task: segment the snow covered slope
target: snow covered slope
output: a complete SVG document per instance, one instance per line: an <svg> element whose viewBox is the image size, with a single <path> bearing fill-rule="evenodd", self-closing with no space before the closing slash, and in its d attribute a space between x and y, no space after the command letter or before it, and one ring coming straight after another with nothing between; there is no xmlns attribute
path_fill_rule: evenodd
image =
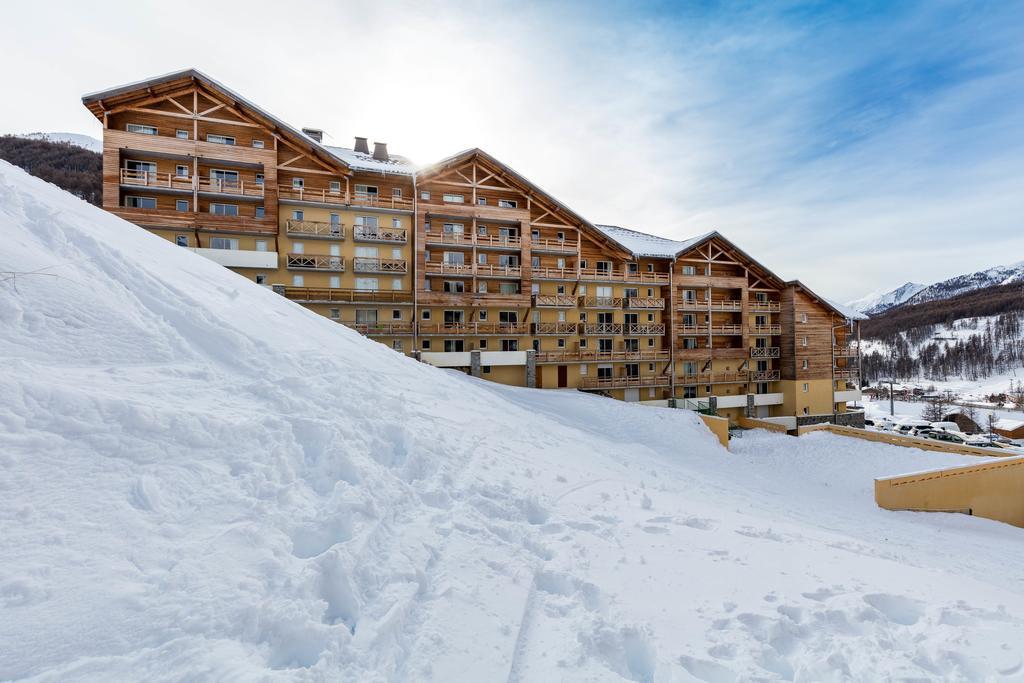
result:
<svg viewBox="0 0 1024 683"><path fill-rule="evenodd" d="M210 262L128 224L0 162L0 473L0 679L69 680L720 681L776 678L822 680L894 678L984 680L1021 675L1024 633L1024 531L978 518L881 511L871 499L871 478L966 460L817 434L799 439L748 432L728 454L688 412L638 407L572 392L507 388L415 363Z"/></svg>
<svg viewBox="0 0 1024 683"><path fill-rule="evenodd" d="M102 141L91 136L77 133L57 132L47 133L38 132L34 133L19 135L18 137L28 139L45 140L53 142L65 142L98 153L102 153Z"/></svg>
<svg viewBox="0 0 1024 683"><path fill-rule="evenodd" d="M850 301L846 305L855 310L869 315L880 313L902 303L926 287L926 285L909 282L893 290L885 292L874 292L854 301Z"/></svg>

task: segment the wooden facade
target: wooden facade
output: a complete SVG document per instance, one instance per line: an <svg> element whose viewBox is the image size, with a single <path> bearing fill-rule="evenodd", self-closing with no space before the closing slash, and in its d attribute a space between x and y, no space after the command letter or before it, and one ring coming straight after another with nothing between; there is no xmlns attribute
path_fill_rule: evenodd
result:
<svg viewBox="0 0 1024 683"><path fill-rule="evenodd" d="M104 208L223 264L305 306L407 354L505 383L596 391L621 399L719 403L719 413L764 416L826 413L842 409L835 393L856 384L856 353L843 315L797 282L784 282L716 233L678 248L634 252L607 227L593 224L487 153L475 148L419 169L383 150L350 150L322 146L315 133L300 132L200 72L191 70L86 96L82 101L104 125ZM502 364L466 365L465 357L498 359ZM815 393L813 405L799 402L799 393ZM801 392L812 381L817 390Z"/></svg>

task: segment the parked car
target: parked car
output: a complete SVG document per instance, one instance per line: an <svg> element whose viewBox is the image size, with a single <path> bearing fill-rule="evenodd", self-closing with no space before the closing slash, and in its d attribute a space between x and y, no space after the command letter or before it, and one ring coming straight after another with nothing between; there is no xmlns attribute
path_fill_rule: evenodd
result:
<svg viewBox="0 0 1024 683"><path fill-rule="evenodd" d="M904 418L895 424L894 431L907 436L915 436L918 430L931 430L931 423L924 420L913 418Z"/></svg>
<svg viewBox="0 0 1024 683"><path fill-rule="evenodd" d="M931 422L931 428L938 431L957 432L961 431L958 425L955 422L941 421L939 422Z"/></svg>
<svg viewBox="0 0 1024 683"><path fill-rule="evenodd" d="M988 441L980 437L972 436L959 432L933 430L928 433L926 437L934 440L963 445L983 447L988 446Z"/></svg>

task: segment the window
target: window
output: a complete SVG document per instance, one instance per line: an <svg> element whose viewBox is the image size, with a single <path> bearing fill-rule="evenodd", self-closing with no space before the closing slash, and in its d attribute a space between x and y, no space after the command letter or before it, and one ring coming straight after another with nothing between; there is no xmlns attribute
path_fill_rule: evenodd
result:
<svg viewBox="0 0 1024 683"><path fill-rule="evenodd" d="M231 216L238 216L238 205L231 204L211 203L210 206L210 213L214 215Z"/></svg>
<svg viewBox="0 0 1024 683"><path fill-rule="evenodd" d="M483 374L490 374L491 370L491 366L487 365L488 366L482 366L482 370Z"/></svg>
<svg viewBox="0 0 1024 683"><path fill-rule="evenodd" d="M146 173L155 174L157 171L157 167L155 162L140 161L134 160L125 160L125 169L139 173Z"/></svg>
<svg viewBox="0 0 1024 683"><path fill-rule="evenodd" d="M460 194L448 193L443 193L443 201L450 203L464 203L464 195Z"/></svg>
<svg viewBox="0 0 1024 683"><path fill-rule="evenodd" d="M565 340L564 338L561 338L557 339L557 348L565 348Z"/></svg>
<svg viewBox="0 0 1024 683"><path fill-rule="evenodd" d="M156 127L147 125L128 123L126 127L127 132L138 133L150 135L157 135L158 131Z"/></svg>
<svg viewBox="0 0 1024 683"><path fill-rule="evenodd" d="M189 211L189 201L187 200L177 199L175 205L176 211L185 212Z"/></svg>
<svg viewBox="0 0 1024 683"><path fill-rule="evenodd" d="M378 278L355 278L355 289L361 291L378 291L379 287L379 282Z"/></svg>
<svg viewBox="0 0 1024 683"><path fill-rule="evenodd" d="M395 320L401 320L401 310L399 309L393 309L392 312L392 319Z"/></svg>
<svg viewBox="0 0 1024 683"><path fill-rule="evenodd" d="M292 220L304 220L304 210L292 210Z"/></svg>
<svg viewBox="0 0 1024 683"><path fill-rule="evenodd" d="M255 176L255 183L260 186L264 185L264 181L265 177L264 173L256 173Z"/></svg>
<svg viewBox="0 0 1024 683"><path fill-rule="evenodd" d="M427 350L429 351L431 347L431 343L429 339L424 339L421 343L421 347L423 350Z"/></svg>
<svg viewBox="0 0 1024 683"><path fill-rule="evenodd" d="M189 177L189 169L187 165L176 165L175 175L178 177Z"/></svg>
<svg viewBox="0 0 1024 683"><path fill-rule="evenodd" d="M647 272L654 272L654 264L652 263L648 263L647 266Z"/></svg>
<svg viewBox="0 0 1024 683"><path fill-rule="evenodd" d="M298 177L292 177L292 189L300 190L304 189L304 178Z"/></svg>
<svg viewBox="0 0 1024 683"><path fill-rule="evenodd" d="M588 267L588 263L586 259L581 259L580 262L580 267L581 269L585 269Z"/></svg>
<svg viewBox="0 0 1024 683"><path fill-rule="evenodd" d="M175 241L177 246L184 247L188 247L189 243L189 237L186 235L176 235Z"/></svg>
<svg viewBox="0 0 1024 683"><path fill-rule="evenodd" d="M487 282L485 281L479 281L478 284L478 293L484 294L488 293Z"/></svg>
<svg viewBox="0 0 1024 683"><path fill-rule="evenodd" d="M805 370L809 369L809 363L807 359L803 359L801 362L801 369Z"/></svg>
<svg viewBox="0 0 1024 683"><path fill-rule="evenodd" d="M304 242L293 242L291 252L297 254L304 254Z"/></svg>
<svg viewBox="0 0 1024 683"><path fill-rule="evenodd" d="M392 228L400 229L402 227L401 223L401 219L397 218L392 218Z"/></svg>
<svg viewBox="0 0 1024 683"><path fill-rule="evenodd" d="M209 248L213 249L232 250L238 250L239 246L239 241L237 238L211 237L209 245Z"/></svg>
<svg viewBox="0 0 1024 683"><path fill-rule="evenodd" d="M378 186L371 186L363 184L355 184L355 194L375 198L378 194Z"/></svg>
<svg viewBox="0 0 1024 683"><path fill-rule="evenodd" d="M462 353L464 349L464 341L461 339L446 339L444 342L444 351L449 353L456 352Z"/></svg>
<svg viewBox="0 0 1024 683"><path fill-rule="evenodd" d="M329 255L334 257L340 256L340 244L329 244Z"/></svg>
<svg viewBox="0 0 1024 683"><path fill-rule="evenodd" d="M482 236L486 236L488 234L487 227L486 225L478 225L478 235Z"/></svg>
<svg viewBox="0 0 1024 683"><path fill-rule="evenodd" d="M806 335L801 337L801 346L806 347L808 346L808 338Z"/></svg>
<svg viewBox="0 0 1024 683"><path fill-rule="evenodd" d="M696 275L696 270L695 266L689 265L683 265L682 268L682 275L687 276L691 276Z"/></svg>
<svg viewBox="0 0 1024 683"><path fill-rule="evenodd" d="M304 286L304 275L292 275L292 285L298 287Z"/></svg>
<svg viewBox="0 0 1024 683"><path fill-rule="evenodd" d="M149 209L156 209L157 205L156 198L152 197L125 196L125 206L130 208Z"/></svg>
<svg viewBox="0 0 1024 683"><path fill-rule="evenodd" d="M329 288L340 288L340 276L333 275L335 276L330 276L329 281Z"/></svg>
<svg viewBox="0 0 1024 683"><path fill-rule="evenodd" d="M421 313L422 313L422 319L425 320L430 320L431 318L431 313L430 309L423 309Z"/></svg>
<svg viewBox="0 0 1024 683"><path fill-rule="evenodd" d="M588 340L585 338L581 338L579 341L579 346L582 350L582 348L586 348L588 344Z"/></svg>
<svg viewBox="0 0 1024 683"><path fill-rule="evenodd" d="M256 274L255 276L255 280L256 284L263 285L266 283L266 275L264 274Z"/></svg>
<svg viewBox="0 0 1024 683"><path fill-rule="evenodd" d="M189 135L188 131L184 129L177 129L175 134L177 139L188 139Z"/></svg>
<svg viewBox="0 0 1024 683"><path fill-rule="evenodd" d="M253 140L252 141L252 146L253 148L262 149L265 147L264 141L255 139Z"/></svg>
<svg viewBox="0 0 1024 683"><path fill-rule="evenodd" d="M806 312L804 312L800 314L800 322L803 323L807 323L808 321L808 317Z"/></svg>
<svg viewBox="0 0 1024 683"><path fill-rule="evenodd" d="M510 351L518 351L518 340L514 339L501 339L501 351L509 352Z"/></svg>
<svg viewBox="0 0 1024 683"><path fill-rule="evenodd" d="M697 349L697 339L690 337L684 337L682 340L682 345L683 349Z"/></svg>
<svg viewBox="0 0 1024 683"><path fill-rule="evenodd" d="M341 185L340 181L333 180L329 182L329 192L333 194L340 194L341 189Z"/></svg>
<svg viewBox="0 0 1024 683"><path fill-rule="evenodd" d="M484 197L478 197L477 200L477 204L480 205L487 205L487 199Z"/></svg>
<svg viewBox="0 0 1024 683"><path fill-rule="evenodd" d="M255 218L265 218L265 207L261 206L257 206L255 209Z"/></svg>
<svg viewBox="0 0 1024 683"><path fill-rule="evenodd" d="M585 364L581 364L579 367L579 372L581 376L586 376L588 373L588 366Z"/></svg>
<svg viewBox="0 0 1024 683"><path fill-rule="evenodd" d="M235 138L231 136L222 135L216 134L207 134L206 138L207 142L219 144L230 145L235 145Z"/></svg>
<svg viewBox="0 0 1024 683"><path fill-rule="evenodd" d="M520 287L519 283L501 283L499 287L499 292L502 294L518 294L520 291Z"/></svg>
<svg viewBox="0 0 1024 683"><path fill-rule="evenodd" d="M478 264L482 265L486 265L487 263L487 254L482 252L478 254Z"/></svg>
<svg viewBox="0 0 1024 683"><path fill-rule="evenodd" d="M487 340L482 338L479 342L479 349L482 350L486 350L487 348Z"/></svg>
<svg viewBox="0 0 1024 683"><path fill-rule="evenodd" d="M464 293L465 289L465 283L462 281L446 281L443 282L443 291L446 293Z"/></svg>
<svg viewBox="0 0 1024 683"><path fill-rule="evenodd" d="M395 198L401 198L402 196L402 189L400 188L392 188L392 197Z"/></svg>
<svg viewBox="0 0 1024 683"><path fill-rule="evenodd" d="M393 350L401 352L403 350L402 347L402 341L400 340L393 340L392 344L392 348Z"/></svg>
<svg viewBox="0 0 1024 683"><path fill-rule="evenodd" d="M392 290L401 290L403 287L403 282L402 278L392 278Z"/></svg>
<svg viewBox="0 0 1024 683"><path fill-rule="evenodd" d="M430 192L428 191L421 191L420 198L421 196L421 200L427 201L430 200Z"/></svg>
<svg viewBox="0 0 1024 683"><path fill-rule="evenodd" d="M692 399L697 398L697 390L696 386L683 386L683 398L688 398Z"/></svg>
<svg viewBox="0 0 1024 683"><path fill-rule="evenodd" d="M478 319L482 322L487 321L488 312L485 310L481 310L478 314Z"/></svg>
<svg viewBox="0 0 1024 683"><path fill-rule="evenodd" d="M509 200L503 199L498 201L499 208L517 208L517 200Z"/></svg>
<svg viewBox="0 0 1024 683"><path fill-rule="evenodd" d="M334 319L336 320L340 318L340 309L336 308L333 308L329 309L330 318Z"/></svg>
<svg viewBox="0 0 1024 683"><path fill-rule="evenodd" d="M217 169L210 169L210 178L216 188L220 189L225 187L232 188L239 186L239 173L236 171Z"/></svg>
<svg viewBox="0 0 1024 683"><path fill-rule="evenodd" d="M807 383L803 383L802 386L802 390L805 394L806 393L809 391L809 384Z"/></svg>

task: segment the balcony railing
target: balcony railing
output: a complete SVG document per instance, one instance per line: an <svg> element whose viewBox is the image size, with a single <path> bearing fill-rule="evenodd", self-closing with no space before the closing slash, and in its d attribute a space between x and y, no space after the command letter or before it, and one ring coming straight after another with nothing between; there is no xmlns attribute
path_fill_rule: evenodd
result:
<svg viewBox="0 0 1024 683"><path fill-rule="evenodd" d="M334 191L324 188L316 188L296 187L288 185L278 185L278 195L281 200L287 200L309 202L337 205L343 205L347 204L345 195L339 190Z"/></svg>
<svg viewBox="0 0 1024 683"><path fill-rule="evenodd" d="M536 252L555 253L574 254L578 252L579 245L575 242L570 242L563 240L544 238L536 238L531 241L531 251Z"/></svg>
<svg viewBox="0 0 1024 683"><path fill-rule="evenodd" d="M406 243L407 239L407 230L402 228L373 227L361 225L356 225L353 229L353 238L355 241L370 242Z"/></svg>
<svg viewBox="0 0 1024 683"><path fill-rule="evenodd" d="M710 326L704 325L695 326L677 325L677 334L689 336L696 335L708 335L706 334L729 336L743 334L743 325L714 325Z"/></svg>
<svg viewBox="0 0 1024 683"><path fill-rule="evenodd" d="M758 370L750 372L750 381L755 382L759 382L776 381L780 379L780 370Z"/></svg>
<svg viewBox="0 0 1024 683"><path fill-rule="evenodd" d="M854 346L835 346L833 349L833 355L840 358L845 357L849 358L858 356L858 349Z"/></svg>
<svg viewBox="0 0 1024 683"><path fill-rule="evenodd" d="M533 307L540 307L567 308L574 308L577 304L577 297L570 295L547 295L537 294L533 296Z"/></svg>
<svg viewBox="0 0 1024 683"><path fill-rule="evenodd" d="M289 299L302 302L331 303L412 303L414 294L410 291L394 290L371 290L327 288L285 287L285 296Z"/></svg>
<svg viewBox="0 0 1024 683"><path fill-rule="evenodd" d="M542 280L565 280L574 281L578 279L577 274L577 268L541 267L537 267L532 269L532 278Z"/></svg>
<svg viewBox="0 0 1024 683"><path fill-rule="evenodd" d="M245 196L252 197L264 197L264 183L248 182L241 180L229 180L220 178L198 177L198 191L201 193L210 193Z"/></svg>
<svg viewBox="0 0 1024 683"><path fill-rule="evenodd" d="M639 375L637 376L599 377L592 377L588 376L580 378L580 389L609 389L643 387L652 387L669 386L670 378L663 375Z"/></svg>
<svg viewBox="0 0 1024 683"><path fill-rule="evenodd" d="M617 309L622 307L623 303L623 298L615 297L580 297L579 301L579 305L585 308L606 309Z"/></svg>
<svg viewBox="0 0 1024 683"><path fill-rule="evenodd" d="M529 326L525 323L504 323L474 322L452 323L427 323L419 322L418 327L419 335L448 335L455 336L466 335L477 336L486 335L509 336L529 335Z"/></svg>
<svg viewBox="0 0 1024 683"><path fill-rule="evenodd" d="M659 297L629 297L626 302L627 307L633 309L664 309L666 299Z"/></svg>
<svg viewBox="0 0 1024 683"><path fill-rule="evenodd" d="M289 219L286 222L286 232L290 235L297 235L303 237L309 237L331 239L344 239L345 235L345 230L344 225L337 223Z"/></svg>
<svg viewBox="0 0 1024 683"><path fill-rule="evenodd" d="M520 266L516 265L484 264L477 264L475 274L479 277L508 278L517 279L521 277L522 270Z"/></svg>
<svg viewBox="0 0 1024 683"><path fill-rule="evenodd" d="M684 372L678 379L678 382L682 384L705 384L728 383L744 383L748 381L748 372L730 372L708 373L688 374Z"/></svg>
<svg viewBox="0 0 1024 683"><path fill-rule="evenodd" d="M520 236L498 235L475 235L474 240L478 247L484 248L507 249L520 249L522 245Z"/></svg>
<svg viewBox="0 0 1024 683"><path fill-rule="evenodd" d="M337 321L365 335L378 336L407 336L413 334L414 324L411 322L367 322Z"/></svg>
<svg viewBox="0 0 1024 683"><path fill-rule="evenodd" d="M427 274L434 275L443 275L467 277L471 277L473 273L473 265L469 263L426 262L424 270Z"/></svg>
<svg viewBox="0 0 1024 683"><path fill-rule="evenodd" d="M633 272L613 269L586 268L580 270L579 280L588 281L600 281L633 282L645 284L668 284L670 276L668 273L657 273L637 271Z"/></svg>
<svg viewBox="0 0 1024 683"><path fill-rule="evenodd" d="M540 322L532 324L534 328L533 333L536 335L576 335L578 328L578 323L558 322Z"/></svg>
<svg viewBox="0 0 1024 683"><path fill-rule="evenodd" d="M516 236L494 235L475 235L471 233L459 232L425 232L425 244L441 244L451 246L460 246L468 248L475 246L484 248L519 250L522 246L520 237Z"/></svg>
<svg viewBox="0 0 1024 683"><path fill-rule="evenodd" d="M658 324L648 323L646 324L630 324L625 326L624 331L625 336L657 336L665 334L665 324Z"/></svg>
<svg viewBox="0 0 1024 683"><path fill-rule="evenodd" d="M583 326L583 334L588 335L621 335L623 330L623 324L607 323L599 323L597 324L587 324Z"/></svg>
<svg viewBox="0 0 1024 683"><path fill-rule="evenodd" d="M388 273L403 274L407 272L407 261L403 259L384 259L365 257L355 257L353 260L353 271L357 273Z"/></svg>
<svg viewBox="0 0 1024 683"><path fill-rule="evenodd" d="M460 232L442 232L440 233L429 231L425 233L424 242L427 244L442 244L452 246L462 246L469 248L473 246L474 242L472 234Z"/></svg>
<svg viewBox="0 0 1024 683"><path fill-rule="evenodd" d="M163 173L133 170L129 169L120 169L120 184L150 188L167 189L186 191L194 191L193 177L189 175L181 176L170 173Z"/></svg>
<svg viewBox="0 0 1024 683"><path fill-rule="evenodd" d="M716 311L725 312L742 312L743 302L739 300L720 300L694 299L684 299L680 301L678 308L682 310Z"/></svg>
<svg viewBox="0 0 1024 683"><path fill-rule="evenodd" d="M750 328L750 333L754 335L781 335L781 325L755 325Z"/></svg>
<svg viewBox="0 0 1024 683"><path fill-rule="evenodd" d="M749 311L760 313L764 312L775 313L781 311L781 304L777 301L769 301L765 302L751 301L749 307Z"/></svg>
<svg viewBox="0 0 1024 683"><path fill-rule="evenodd" d="M780 357L780 351L779 347L750 347L750 357L755 359L760 358L776 358Z"/></svg>
<svg viewBox="0 0 1024 683"><path fill-rule="evenodd" d="M375 193L369 193L353 192L350 196L349 203L353 205L402 210L412 210L413 206L413 200L399 196L381 196Z"/></svg>
<svg viewBox="0 0 1024 683"><path fill-rule="evenodd" d="M294 270L306 270L340 272L344 272L345 268L344 258L339 256L318 255L289 253L287 256L287 268Z"/></svg>
<svg viewBox="0 0 1024 683"><path fill-rule="evenodd" d="M668 361L670 357L670 351L659 349L657 350L629 351L593 351L583 350L569 351L565 350L545 351L538 351L536 357L538 363L598 362L611 362Z"/></svg>
<svg viewBox="0 0 1024 683"><path fill-rule="evenodd" d="M854 380L858 379L859 373L857 370L845 369L834 369L833 374L835 379Z"/></svg>

